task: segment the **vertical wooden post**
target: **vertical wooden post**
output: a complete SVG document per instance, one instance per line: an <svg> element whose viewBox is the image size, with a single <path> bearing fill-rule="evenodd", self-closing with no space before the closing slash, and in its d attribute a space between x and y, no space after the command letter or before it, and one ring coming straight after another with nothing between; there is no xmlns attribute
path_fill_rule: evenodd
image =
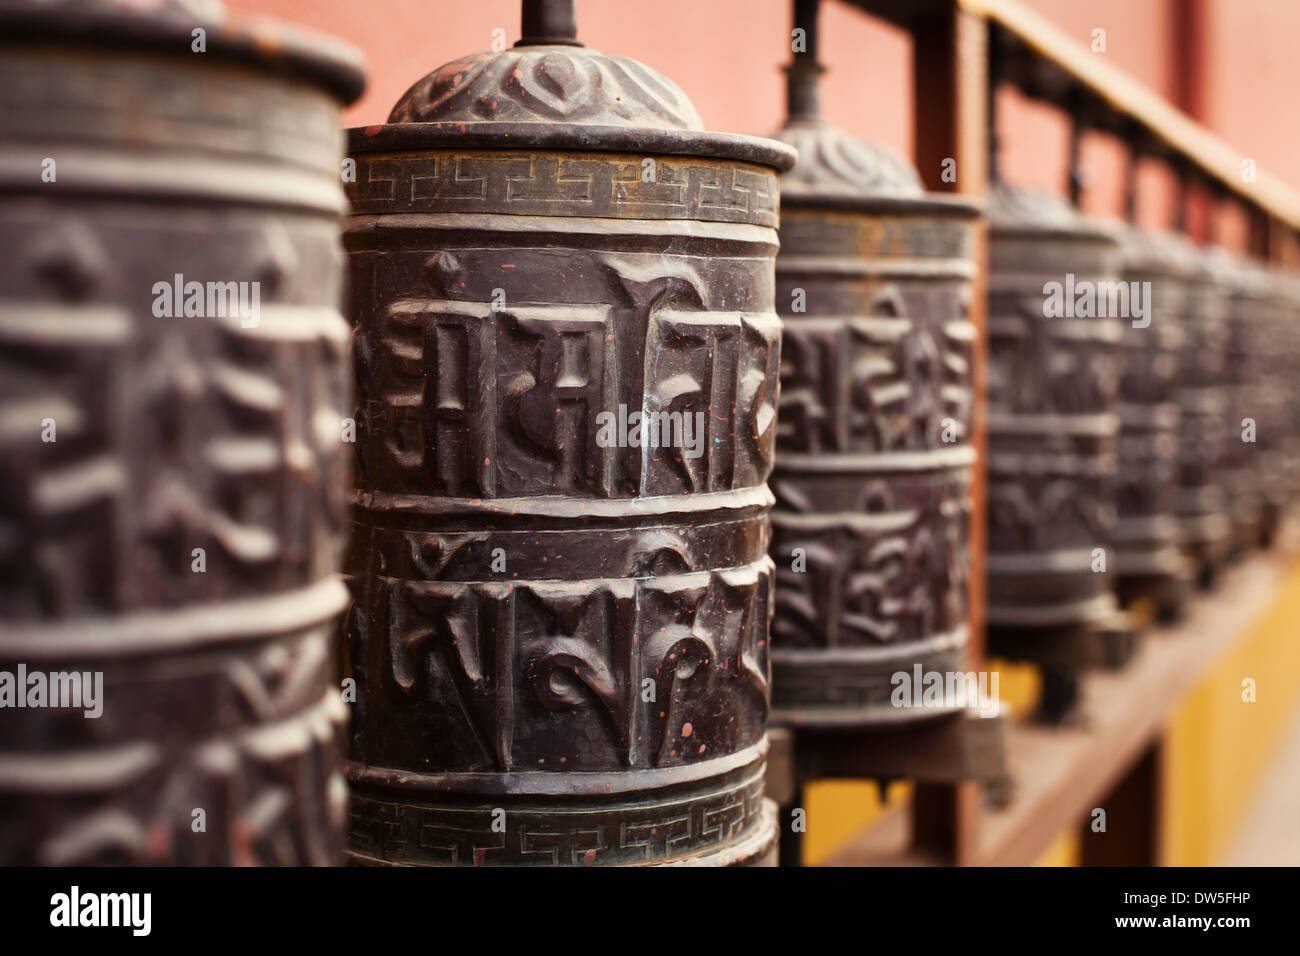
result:
<svg viewBox="0 0 1300 956"><path fill-rule="evenodd" d="M954 1L938 12L919 15L910 26L913 43L912 80L914 99L914 159L928 189L984 197L989 183L988 66L990 27L984 17L959 9ZM979 456L972 482L973 518L970 531L969 648L971 668L982 666L984 642L986 519L986 484L984 462L987 452L986 395L987 341L986 305L987 231L981 223L975 238L976 275L972 288L969 317L977 332L974 345L972 443ZM975 846L975 827L978 816L979 784L965 783L954 785L916 785L913 801L912 838L916 848L938 853L959 865L971 859ZM955 176L944 177L945 168L952 168L955 161Z"/></svg>
<svg viewBox="0 0 1300 956"><path fill-rule="evenodd" d="M1162 861L1161 786L1164 755L1163 740L1159 739L1137 761L1109 795L1099 803L1099 809L1105 810L1105 832L1094 831L1094 814L1090 813L1080 826L1080 863L1084 866L1158 866Z"/></svg>
<svg viewBox="0 0 1300 956"><path fill-rule="evenodd" d="M1069 95L1069 138L1068 151L1069 159L1067 175L1067 191L1071 205L1076 209L1080 209L1084 188L1084 177L1082 161L1082 143L1086 127L1083 102L1083 91L1076 87Z"/></svg>
<svg viewBox="0 0 1300 956"><path fill-rule="evenodd" d="M794 829L796 810L806 813L804 772L799 763L795 748L795 735L791 728L777 726L768 729L769 749L766 776L766 796L779 805L778 829L779 833L778 865L784 867L798 867L802 865L803 849L803 828L806 824L806 816L800 822L801 830Z"/></svg>
<svg viewBox="0 0 1300 956"><path fill-rule="evenodd" d="M778 866L783 867L803 867L804 845L804 830L795 830L794 823L795 812L803 810L806 814L805 788L801 782L796 782L789 801L780 803L778 825L779 836L778 853ZM806 825L806 819L800 825Z"/></svg>

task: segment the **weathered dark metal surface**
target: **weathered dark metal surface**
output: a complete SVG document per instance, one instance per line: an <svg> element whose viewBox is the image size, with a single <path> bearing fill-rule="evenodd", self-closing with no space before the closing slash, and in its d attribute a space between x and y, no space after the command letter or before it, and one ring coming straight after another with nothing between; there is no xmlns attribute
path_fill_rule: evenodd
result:
<svg viewBox="0 0 1300 956"><path fill-rule="evenodd" d="M1257 436L1257 461L1260 496L1260 531L1258 545L1269 548L1273 543L1284 511L1292 501L1287 462L1288 447L1295 428L1291 412L1294 390L1290 384L1298 379L1291 365L1295 354L1294 331L1296 326L1279 296L1268 271L1253 259L1245 269L1244 291L1250 296L1250 311L1257 325L1252 338L1256 350L1259 381L1257 395L1259 407L1252 410L1259 424Z"/></svg>
<svg viewBox="0 0 1300 956"><path fill-rule="evenodd" d="M1240 261L1219 250L1215 268L1228 289L1228 350L1226 368L1228 399L1222 484L1227 498L1227 509L1231 522L1230 539L1232 551L1242 555L1270 537L1278 516L1270 513L1267 499L1270 467L1279 438L1279 418L1285 419L1285 409L1276 407L1282 382L1267 375L1268 327L1271 310L1266 273L1251 263Z"/></svg>
<svg viewBox="0 0 1300 956"><path fill-rule="evenodd" d="M350 131L355 215L346 233L360 397L357 489L349 567L356 601L348 617L349 672L360 684L351 737L352 855L360 863L535 864L753 863L769 858L775 839L775 813L763 796L772 564L767 556L780 337L772 296L778 201L777 169L793 161L792 150L769 141L705 134L683 93L646 67L577 47L526 42L509 51L457 60L416 84L380 129ZM622 416L658 412L701 419L695 449L602 441L600 413ZM524 23L564 21L532 10Z"/></svg>
<svg viewBox="0 0 1300 956"><path fill-rule="evenodd" d="M1239 442L1238 430L1231 427L1233 410L1227 385L1230 332L1228 324L1230 278L1212 256L1198 248L1188 280L1183 343L1179 364L1178 398L1182 413L1179 450L1178 510L1184 550L1193 563L1201 586L1210 586L1232 548L1225 460L1231 449L1230 442Z"/></svg>
<svg viewBox="0 0 1300 956"><path fill-rule="evenodd" d="M1300 379L1300 273L1275 268L1268 273L1269 321L1264 343L1267 378L1273 387L1268 396L1270 412L1265 415L1273 424L1268 431L1277 433L1266 443L1269 480L1267 484L1269 506L1275 514L1294 504L1300 496L1300 425L1295 414L1295 392Z"/></svg>
<svg viewBox="0 0 1300 956"><path fill-rule="evenodd" d="M261 26L256 34L178 2L160 3L146 16L132 2L0 2L0 347L0 682L26 672L25 707L17 708L12 683L0 695L0 863L324 864L342 860L345 789L338 762L344 716L331 655L333 623L347 596L337 574L347 476L340 426L348 412L347 326L337 309L341 281L338 115L362 84L356 57L322 41ZM177 276L196 282L260 283L258 312L160 317L158 283L170 287ZM87 689L100 682L98 717L33 696L38 672L53 695L57 673L83 675ZM190 52L196 26L207 29L207 53ZM320 42L330 54L304 52Z"/></svg>
<svg viewBox="0 0 1300 956"><path fill-rule="evenodd" d="M970 442L972 325L967 321L976 205L925 194L913 168L885 148L853 140L818 116L815 4L802 4L795 21L806 30L807 47L789 67L789 120L776 136L799 149L799 161L782 178L781 250L777 260L777 304L784 326L772 552L778 579L773 637L773 700L777 718L808 725L869 725L933 717L941 707L892 706L896 672L960 672L965 662L970 468L975 458Z"/></svg>
<svg viewBox="0 0 1300 956"><path fill-rule="evenodd" d="M990 199L989 350L989 483L988 622L991 649L1005 635L1017 646L1103 628L1116 609L1111 592L1118 433L1120 320L1113 317L1046 315L1047 282L1061 283L1064 301L1076 301L1083 284L1118 281L1118 245L1115 238L1051 197L998 186Z"/></svg>
<svg viewBox="0 0 1300 956"><path fill-rule="evenodd" d="M1177 504L1178 454L1182 417L1177 395L1178 365L1183 339L1182 321L1187 308L1187 278L1192 266L1192 250L1185 240L1171 234L1151 234L1131 229L1123 234L1123 281L1149 285L1149 324L1121 320L1120 435L1119 439L1114 556L1117 595L1124 604L1145 598L1162 619L1176 618L1186 595L1188 568L1181 551Z"/></svg>

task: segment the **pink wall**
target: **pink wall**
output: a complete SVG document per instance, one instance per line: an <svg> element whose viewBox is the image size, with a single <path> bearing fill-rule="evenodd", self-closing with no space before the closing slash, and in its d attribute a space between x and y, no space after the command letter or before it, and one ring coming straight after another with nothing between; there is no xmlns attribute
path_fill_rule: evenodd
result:
<svg viewBox="0 0 1300 956"><path fill-rule="evenodd" d="M779 127L784 115L784 78L781 68L789 60L790 0L656 0L652 7L637 0L578 0L579 38L591 48L641 60L669 76L690 95L707 126L720 131L765 134ZM509 44L519 37L519 0L226 0L227 8L291 20L333 33L361 48L371 62L368 93L345 117L350 125L383 123L394 101L423 74L449 60L490 47L493 29L504 28ZM906 35L843 4L829 2L822 16L823 58L831 68L826 78L825 111L831 120L863 135L871 135L900 149L910 148L911 93L907 80L910 43Z"/></svg>
<svg viewBox="0 0 1300 956"><path fill-rule="evenodd" d="M1106 30L1106 51L1103 55L1114 65L1123 69L1163 96L1173 98L1175 91L1172 80L1174 31L1171 24L1180 0L1021 0L1024 4L1044 16L1084 46L1090 46L1093 28ZM1256 0L1238 0L1244 5L1256 4Z"/></svg>
<svg viewBox="0 0 1300 956"><path fill-rule="evenodd" d="M1177 46L1187 35L1178 28L1196 3L1204 10L1205 28L1191 81L1204 91L1205 122L1267 169L1300 187L1300 145L1295 90L1300 89L1300 1L1266 0L1024 0L1086 46L1094 28L1106 29L1106 57L1169 99L1179 95ZM580 39L593 48L639 59L669 75L690 95L708 127L723 131L762 134L775 130L784 116L782 67L789 59L790 0L582 0L578 0ZM364 98L346 115L350 126L383 123L392 104L419 77L441 63L490 46L493 29L502 27L510 44L519 36L519 0L225 0L229 8L296 21L339 35L361 48L370 60L370 85ZM823 109L829 119L850 131L911 154L910 40L907 35L837 0L825 0L822 17L822 58L829 68L824 84ZM1009 180L1058 192L1065 190L1068 127L1060 115L1009 90L1000 95L1003 174ZM1124 151L1109 137L1089 135L1084 141L1085 210L1114 215L1121 211ZM1169 175L1154 163L1141 170L1140 222L1151 226L1169 223L1174 193Z"/></svg>
<svg viewBox="0 0 1300 956"><path fill-rule="evenodd" d="M1300 3L1294 0L1213 0L1208 31L1210 80L1207 84L1207 114L1204 121L1266 169L1300 187L1300 105L1297 94L1300 87Z"/></svg>

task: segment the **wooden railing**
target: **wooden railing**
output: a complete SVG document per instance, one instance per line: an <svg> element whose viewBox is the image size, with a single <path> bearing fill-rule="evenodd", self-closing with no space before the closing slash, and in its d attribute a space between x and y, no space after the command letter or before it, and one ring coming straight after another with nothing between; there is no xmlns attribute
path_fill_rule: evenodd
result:
<svg viewBox="0 0 1300 956"><path fill-rule="evenodd" d="M1256 232L1253 249L1265 259L1293 266L1300 265L1300 192L1266 170L1256 168L1249 179L1243 176L1244 153L1153 91L1018 0L844 0L852 5L910 31L914 41L914 85L931 89L931 95L917 102L916 142L918 163L925 174L930 145L961 130L971 151L987 157L990 129L972 113L960 114L971 94L949 88L945 103L935 95L933 73L966 76L989 75L989 51L997 44L1000 81L1012 84L1029 97L1052 103L1085 126L1115 135L1143 153L1168 163L1177 173L1208 188L1213 196L1239 203L1248 210ZM946 34L952 40L960 22L962 38L943 52L955 58L949 66L935 61L933 47ZM953 188L937 181L932 188Z"/></svg>
<svg viewBox="0 0 1300 956"><path fill-rule="evenodd" d="M1255 168L1252 182L1243 176L1242 152L1017 0L842 0L906 30L913 38L914 160L928 189L983 196L989 188L994 93L1001 83L1012 84L1028 97L1052 103L1067 115L1077 130L1094 129L1118 136L1133 154L1166 162L1182 184L1181 204L1197 188L1211 201L1240 204L1251 226L1250 247L1257 256L1278 265L1300 266L1300 192L1265 170ZM1224 624L1243 608L1217 595L1197 602L1202 609L1183 628L1201 633L1201 641L1159 642L1122 675L1091 676L1084 694L1137 697L1139 710L1119 709L1117 720L1096 722L1087 732L1018 728L1009 744L1013 774L1027 780L1018 796L996 813L985 808L980 785L971 783L916 785L909 811L855 842L834 860L841 863L924 861L965 863L1030 862L1051 837L1074 824L1079 809L1105 794L1142 804L1138 812L1155 812L1161 727L1196 674L1198 655L1216 653L1241 634ZM971 547L971 630L974 661L982 660L986 482L977 469ZM976 243L977 273L970 317L978 330L974 366L976 394L984 394L987 332L983 278L987 264L986 236ZM1280 575L1281 557L1255 558L1238 583L1257 608ZM1156 862L1155 842L1136 851L1092 862ZM977 404L972 440L983 458L987 448L983 402ZM955 159L959 173L954 182L940 176L947 159ZM896 836L901 845L881 851Z"/></svg>

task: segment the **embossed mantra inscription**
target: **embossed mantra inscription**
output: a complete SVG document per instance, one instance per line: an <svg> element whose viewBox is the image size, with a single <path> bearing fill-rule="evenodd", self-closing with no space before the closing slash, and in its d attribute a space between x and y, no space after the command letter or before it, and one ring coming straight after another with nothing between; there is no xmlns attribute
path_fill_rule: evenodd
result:
<svg viewBox="0 0 1300 956"><path fill-rule="evenodd" d="M347 598L337 574L348 477L340 428L350 411L346 324L338 310L341 274L337 126L340 98L354 99L362 78L350 59L278 55L276 78L223 64L224 53L254 46L235 26L211 25L208 57L124 56L141 37L184 37L170 4L157 21L104 2L9 5L0 20L7 39L41 28L41 51L10 43L0 50L0 180L10 193L0 211L0 423L0 673L91 673L102 682L97 716L44 706L0 711L0 864L327 864L341 860L346 796L339 764L344 718L331 651L333 624ZM158 318L152 310L154 285L180 274L202 280L261 283L260 323L248 329L235 317ZM65 54L49 38L94 22L99 47ZM37 172L44 155L57 160L57 179L42 183ZM331 85L328 93L290 77L307 70Z"/></svg>
<svg viewBox="0 0 1300 956"><path fill-rule="evenodd" d="M933 715L933 709L901 711L891 706L892 674L920 663L925 670L959 671L965 657L969 504L972 327L966 319L971 267L969 245L976 209L922 198L894 202L900 211L803 208L797 196L784 204L777 300L787 311L802 289L807 310L785 314L778 466L772 482L776 496L773 550L779 582L774 635L774 704L807 720L878 722Z"/></svg>
<svg viewBox="0 0 1300 956"><path fill-rule="evenodd" d="M772 564L766 553L781 329L772 305L776 170L750 161L655 155L657 182L642 182L642 157L577 151L421 151L418 156L368 156L368 135L355 131L357 213L347 231L359 403L354 529L347 561L355 602L347 616L348 672L360 685L351 738L352 852L356 861L428 864L634 864L676 861L747 862L765 854L776 832L763 793ZM664 446L598 443L599 415L621 408L704 417L702 454Z"/></svg>
<svg viewBox="0 0 1300 956"><path fill-rule="evenodd" d="M1002 632L1051 640L1053 636L1100 626L1115 610L1109 575L1096 570L1112 546L1116 510L1114 501L1119 429L1120 327L1118 318L1048 315L1044 307L1047 283L1116 281L1119 265L1117 240L1051 197L1000 186L990 201L989 348L988 627L995 638Z"/></svg>
<svg viewBox="0 0 1300 956"><path fill-rule="evenodd" d="M1176 616L1182 597L1185 572L1177 513L1178 451L1182 435L1182 411L1177 396L1179 359L1184 335L1183 323L1187 308L1187 279L1191 264L1187 243L1169 234L1147 234L1131 228L1122 234L1123 276L1128 282L1149 282L1151 315L1148 326L1121 320L1120 429L1115 497L1114 558L1117 594L1123 603L1146 597L1165 618Z"/></svg>
<svg viewBox="0 0 1300 956"><path fill-rule="evenodd" d="M525 3L525 37L515 49L449 63L412 87L384 127L351 131L349 152L357 161L353 219L346 233L359 396L357 478L347 564L354 600L346 619L347 670L359 687L351 734L351 854L355 863L601 865L676 863L723 865L764 861L776 841L774 811L763 797L773 571L768 550L781 328L772 303L779 169L794 152L774 142L704 132L682 91L641 64L528 38L529 28L567 5ZM691 422L690 443L624 435L637 422Z"/></svg>
<svg viewBox="0 0 1300 956"><path fill-rule="evenodd" d="M408 862L643 863L726 849L764 835L761 808L771 580L766 513L774 441L780 325L772 310L773 230L759 225L631 218L614 228L583 217L588 199L552 198L553 217L501 215L466 240L463 216L355 216L346 236L353 280L354 345L361 391L358 484L349 568L357 601L348 619L351 672L361 684L353 737L353 850L359 857ZM599 447L597 415L620 407L706 415L704 453L693 459L677 447ZM696 182L764 181L750 196L775 195L775 174L759 166L700 162ZM494 829L492 808L504 808L504 825Z"/></svg>
<svg viewBox="0 0 1300 956"><path fill-rule="evenodd" d="M1239 440L1239 427L1231 420L1234 409L1229 385L1232 330L1228 322L1230 285L1212 257L1198 249L1188 279L1187 307L1183 317L1183 342L1180 356L1177 395L1183 413L1180 440L1177 508L1184 551L1197 568L1202 584L1210 583L1231 549L1232 523L1226 488L1231 475L1229 465L1232 443Z"/></svg>
<svg viewBox="0 0 1300 956"><path fill-rule="evenodd" d="M976 456L971 444L973 326L967 320L976 206L955 198L926 196L916 170L887 148L850 137L820 118L817 4L800 4L795 16L807 30L807 44L787 69L787 121L776 136L798 149L796 165L782 176L781 250L777 262L777 305L785 322L772 552L778 576L773 642L774 702L778 718L806 726L862 726L928 718L953 706L897 707L895 674L961 671L967 639L969 472Z"/></svg>

